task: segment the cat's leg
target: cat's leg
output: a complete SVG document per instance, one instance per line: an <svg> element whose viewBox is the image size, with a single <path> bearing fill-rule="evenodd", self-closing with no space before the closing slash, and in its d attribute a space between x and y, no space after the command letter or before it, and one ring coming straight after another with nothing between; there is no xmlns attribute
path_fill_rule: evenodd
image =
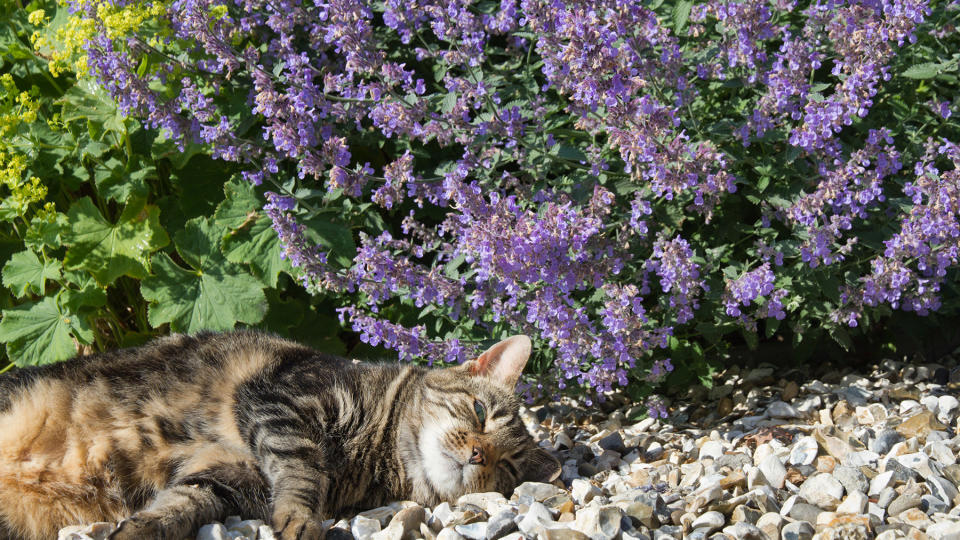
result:
<svg viewBox="0 0 960 540"><path fill-rule="evenodd" d="M281 540L318 540L323 537L322 518L320 511L323 507L321 498L327 493L329 485L329 476L322 471L322 449L315 443L302 439L295 445L291 445L284 450L277 448L260 457L272 481L273 505L271 523Z"/></svg>
<svg viewBox="0 0 960 540"><path fill-rule="evenodd" d="M210 468L175 480L173 484L160 492L145 508L122 522L116 531L110 536L110 540L159 539L181 540L195 533L200 526L234 514L253 519L267 519L269 506L267 485L259 472L251 466L242 464L219 464Z"/></svg>

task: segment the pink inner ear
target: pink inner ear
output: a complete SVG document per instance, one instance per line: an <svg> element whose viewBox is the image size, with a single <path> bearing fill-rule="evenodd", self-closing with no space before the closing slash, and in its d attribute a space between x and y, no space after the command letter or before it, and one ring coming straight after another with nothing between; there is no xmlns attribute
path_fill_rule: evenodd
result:
<svg viewBox="0 0 960 540"><path fill-rule="evenodd" d="M515 386L522 372L529 357L532 347L530 339L526 336L518 335L506 339L496 344L480 355L469 368L470 374L490 377L500 384L510 387Z"/></svg>

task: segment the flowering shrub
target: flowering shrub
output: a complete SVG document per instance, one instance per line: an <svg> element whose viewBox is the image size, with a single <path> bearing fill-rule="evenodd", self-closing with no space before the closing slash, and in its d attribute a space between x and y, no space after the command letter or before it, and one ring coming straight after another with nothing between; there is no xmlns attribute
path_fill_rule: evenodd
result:
<svg viewBox="0 0 960 540"><path fill-rule="evenodd" d="M250 214L259 227L268 218L285 259L307 290L338 303L341 320L369 344L396 350L401 357L463 361L487 339L523 331L540 341L538 388L588 388L593 395L634 381L642 396L676 366L707 376L710 351L779 334L803 348L823 332L848 347L851 333L878 326L896 309L921 315L957 308L956 275L960 237L958 126L952 114L957 91L960 3L917 0L767 1L474 0L423 1L177 0L166 2L73 0L70 26L91 29L73 44L86 67L126 113L185 152L201 150L235 168L265 198L261 213ZM103 13L149 14L149 23L123 25ZM160 299L145 279L142 294L160 312ZM651 400L651 414L662 414L664 404Z"/></svg>

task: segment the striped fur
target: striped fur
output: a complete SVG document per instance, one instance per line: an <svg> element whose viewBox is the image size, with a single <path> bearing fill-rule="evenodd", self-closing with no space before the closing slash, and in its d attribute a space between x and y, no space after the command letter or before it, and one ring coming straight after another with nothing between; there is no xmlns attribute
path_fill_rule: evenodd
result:
<svg viewBox="0 0 960 540"><path fill-rule="evenodd" d="M511 337L464 366L433 370L398 364L362 364L326 355L286 340L254 331L165 337L142 347L101 354L47 367L22 369L0 378L0 538L51 539L61 526L96 521L123 521L113 539L166 538L181 540L206 523L234 513L271 522L283 540L321 538L320 521L401 498L432 504L474 491L509 491L522 480L552 481L559 472L559 462L535 445L517 415L518 403L512 391L530 351L527 337Z"/></svg>

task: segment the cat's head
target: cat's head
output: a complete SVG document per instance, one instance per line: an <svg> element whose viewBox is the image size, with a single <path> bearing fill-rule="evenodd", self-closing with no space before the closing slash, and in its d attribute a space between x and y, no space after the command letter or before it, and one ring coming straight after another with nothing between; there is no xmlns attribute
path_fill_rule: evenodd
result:
<svg viewBox="0 0 960 540"><path fill-rule="evenodd" d="M497 491L509 495L515 486L525 481L552 482L560 473L560 464L553 456L535 444L519 416L520 403L515 393L515 386L531 352L531 341L525 336L514 336L496 344L477 358L457 367L429 371L425 378L419 432L416 444L426 480L441 499L454 500L465 493Z"/></svg>

